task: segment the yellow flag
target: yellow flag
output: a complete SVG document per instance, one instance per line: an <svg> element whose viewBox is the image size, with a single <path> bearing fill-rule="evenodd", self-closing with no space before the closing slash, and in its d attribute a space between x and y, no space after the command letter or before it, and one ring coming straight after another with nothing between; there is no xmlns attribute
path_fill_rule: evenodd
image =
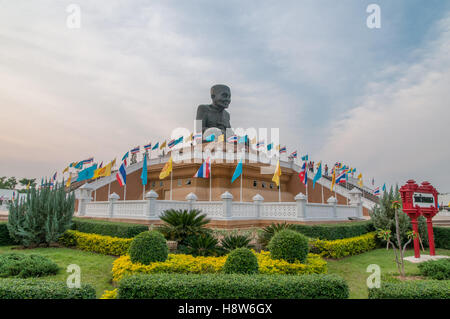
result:
<svg viewBox="0 0 450 319"><path fill-rule="evenodd" d="M116 159L114 159L111 163L111 167L114 167L116 163Z"/></svg>
<svg viewBox="0 0 450 319"><path fill-rule="evenodd" d="M69 186L70 188L71 183L71 179L72 175L71 173L67 181L65 186L68 188Z"/></svg>
<svg viewBox="0 0 450 319"><path fill-rule="evenodd" d="M362 189L363 185L362 174L360 173L358 176L358 184Z"/></svg>
<svg viewBox="0 0 450 319"><path fill-rule="evenodd" d="M69 166L67 167L63 170L63 175L64 173L69 171Z"/></svg>
<svg viewBox="0 0 450 319"><path fill-rule="evenodd" d="M279 186L280 182L281 171L280 164L279 160L278 160L275 172L274 173L274 177L273 175L272 181L276 183L277 186Z"/></svg>
<svg viewBox="0 0 450 319"><path fill-rule="evenodd" d="M161 144L160 149L161 150L166 147L166 141L165 141Z"/></svg>
<svg viewBox="0 0 450 319"><path fill-rule="evenodd" d="M112 165L113 162L110 162L110 163L103 167L96 170L95 169L94 175L92 179L94 179L100 177L104 177L109 176L111 175L111 171Z"/></svg>
<svg viewBox="0 0 450 319"><path fill-rule="evenodd" d="M30 186L30 182L31 182L30 180L26 187L26 190L29 190Z"/></svg>
<svg viewBox="0 0 450 319"><path fill-rule="evenodd" d="M362 179L362 173L360 173L357 177L358 179Z"/></svg>
<svg viewBox="0 0 450 319"><path fill-rule="evenodd" d="M335 185L336 178L335 173L336 175L336 169L334 169L332 175L331 190L332 192L333 190L333 189Z"/></svg>
<svg viewBox="0 0 450 319"><path fill-rule="evenodd" d="M450 202L449 200L448 207L450 207Z"/></svg>
<svg viewBox="0 0 450 319"><path fill-rule="evenodd" d="M220 135L218 138L218 142L223 142L224 140L224 134Z"/></svg>
<svg viewBox="0 0 450 319"><path fill-rule="evenodd" d="M165 165L160 173L159 178L162 179L167 178L165 177L169 176L172 171L172 155L169 160Z"/></svg>

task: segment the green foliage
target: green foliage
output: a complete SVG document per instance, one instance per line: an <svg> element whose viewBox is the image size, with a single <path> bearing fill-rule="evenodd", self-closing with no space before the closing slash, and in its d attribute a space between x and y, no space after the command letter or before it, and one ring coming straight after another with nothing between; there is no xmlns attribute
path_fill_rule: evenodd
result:
<svg viewBox="0 0 450 319"><path fill-rule="evenodd" d="M1 177L0 178L0 189L15 189L16 185L17 185L17 181L15 177L9 177L3 176Z"/></svg>
<svg viewBox="0 0 450 319"><path fill-rule="evenodd" d="M47 281L35 279L36 278L30 279L6 278L8 279L0 279L0 299L96 299L96 294L95 289L89 284L81 284L81 288L68 288L66 283L63 281Z"/></svg>
<svg viewBox="0 0 450 319"><path fill-rule="evenodd" d="M375 230L371 221L362 221L360 222L351 222L332 224L305 225L299 224L293 225L293 230L301 233L308 237L312 238L316 238L324 240L333 240L342 239L360 236Z"/></svg>
<svg viewBox="0 0 450 319"><path fill-rule="evenodd" d="M23 178L19 180L19 182L22 186L27 187L29 184L31 189L36 187L36 178L29 179L27 178Z"/></svg>
<svg viewBox="0 0 450 319"><path fill-rule="evenodd" d="M146 231L148 232L143 232L136 236L132 241L129 250L130 258L133 263L141 263L147 265L153 262L162 262L166 260L168 256L168 248L167 243L163 235L156 231Z"/></svg>
<svg viewBox="0 0 450 319"><path fill-rule="evenodd" d="M27 192L27 196L25 200L21 200L17 199L10 207L8 219L8 225L9 233L13 240L27 247L40 245L44 243L48 245L57 241L60 236L71 226L71 222L74 210L74 194L66 194L63 184L56 186L52 189L45 187L38 190L32 188Z"/></svg>
<svg viewBox="0 0 450 319"><path fill-rule="evenodd" d="M108 236L114 237L125 238L132 238L143 232L148 231L148 226L143 225L120 222L115 222L96 220L89 219L83 218L73 218L72 222L73 222L71 229L76 230L80 232L87 233L91 233Z"/></svg>
<svg viewBox="0 0 450 319"><path fill-rule="evenodd" d="M450 258L445 258L447 259L433 260L421 263L418 266L419 269L421 274L427 277L438 280L449 280L450 278Z"/></svg>
<svg viewBox="0 0 450 319"><path fill-rule="evenodd" d="M439 248L450 249L450 227L433 227L433 231L435 243L435 247Z"/></svg>
<svg viewBox="0 0 450 319"><path fill-rule="evenodd" d="M174 240L178 242L184 246L187 242L188 237L200 235L210 231L204 227L211 221L198 210L166 210L159 218L166 223L157 229L164 235L167 240Z"/></svg>
<svg viewBox="0 0 450 319"><path fill-rule="evenodd" d="M416 281L392 282L385 282L383 281L380 288L373 288L369 289L369 299L450 299L450 281L444 281L432 280L428 281L414 280Z"/></svg>
<svg viewBox="0 0 450 319"><path fill-rule="evenodd" d="M18 277L23 278L34 277L38 277L57 274L59 268L56 263L49 259L43 256L35 254L27 255L23 254L12 253L0 255L0 277Z"/></svg>
<svg viewBox="0 0 450 319"><path fill-rule="evenodd" d="M335 275L303 275L299 276L285 275L254 275L232 274L204 274L200 275L188 274L158 274L127 276L119 282L118 299L234 299L238 298L243 299L344 299L349 297L349 288L344 279Z"/></svg>
<svg viewBox="0 0 450 319"><path fill-rule="evenodd" d="M6 222L0 222L0 246L12 245L14 242L10 236L9 233L8 227Z"/></svg>
<svg viewBox="0 0 450 319"><path fill-rule="evenodd" d="M389 192L385 191L379 202L370 214L371 220L376 230L390 230L392 238L394 238L396 243L395 210L392 205L393 202L398 201L401 205L401 197L397 186L395 190L391 187ZM407 232L412 230L412 226L410 219L406 213L405 213L400 209L398 210L399 224L401 241L404 245L408 240ZM419 224L419 234L423 244L425 247L427 245L428 241L426 222L425 218L421 216L418 220Z"/></svg>
<svg viewBox="0 0 450 319"><path fill-rule="evenodd" d="M230 253L227 258L223 268L224 273L230 274L234 273L241 274L254 274L258 273L258 263L257 258L251 250L247 248L237 248Z"/></svg>
<svg viewBox="0 0 450 319"><path fill-rule="evenodd" d="M230 234L221 239L221 244L222 248L227 252L230 252L235 249L240 248L253 248L253 245L249 244L251 240L249 236L243 235L234 234Z"/></svg>
<svg viewBox="0 0 450 319"><path fill-rule="evenodd" d="M377 245L374 231L360 236L348 238L329 241L328 240L314 239L311 240L310 243L311 252L319 254L324 257L336 259L359 254L376 248Z"/></svg>
<svg viewBox="0 0 450 319"><path fill-rule="evenodd" d="M263 228L258 237L259 242L263 248L267 247L267 246L274 235L276 233L282 230L291 229L289 230L294 230L294 226L293 224L281 223L272 223L272 224Z"/></svg>
<svg viewBox="0 0 450 319"><path fill-rule="evenodd" d="M283 231L276 232L270 241L268 245L271 257L274 259L283 259L291 263L298 261L302 263L305 263L307 255L309 251L308 242L308 238L304 235L300 233L296 232L292 230L281 230Z"/></svg>
<svg viewBox="0 0 450 319"><path fill-rule="evenodd" d="M194 256L213 256L219 254L218 241L215 237L208 233L203 233L205 234L200 234L196 236L190 236L187 240L186 252Z"/></svg>

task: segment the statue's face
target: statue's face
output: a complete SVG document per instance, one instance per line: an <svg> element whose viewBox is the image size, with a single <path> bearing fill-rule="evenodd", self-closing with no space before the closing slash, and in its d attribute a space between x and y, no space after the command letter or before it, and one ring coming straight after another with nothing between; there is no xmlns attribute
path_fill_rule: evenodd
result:
<svg viewBox="0 0 450 319"><path fill-rule="evenodd" d="M211 97L214 105L218 106L222 108L228 108L229 105L231 101L231 95L230 88L224 85L216 85L211 88Z"/></svg>

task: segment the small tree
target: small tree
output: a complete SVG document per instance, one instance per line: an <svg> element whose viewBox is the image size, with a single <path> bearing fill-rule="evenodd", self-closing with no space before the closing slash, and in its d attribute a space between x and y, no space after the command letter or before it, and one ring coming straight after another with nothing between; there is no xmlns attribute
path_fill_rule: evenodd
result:
<svg viewBox="0 0 450 319"><path fill-rule="evenodd" d="M57 185L52 189L49 187L44 187L39 190L33 188L29 189L25 200L16 199L10 206L7 226L11 237L15 241L27 247L33 247L44 243L48 245L57 241L60 236L71 226L72 218L74 210L74 203L75 199L73 194L67 194L64 189L64 183Z"/></svg>

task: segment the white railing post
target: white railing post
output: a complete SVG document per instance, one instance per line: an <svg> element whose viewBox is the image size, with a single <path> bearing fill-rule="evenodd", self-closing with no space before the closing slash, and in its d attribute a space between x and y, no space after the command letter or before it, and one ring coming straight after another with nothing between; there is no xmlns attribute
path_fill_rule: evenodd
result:
<svg viewBox="0 0 450 319"><path fill-rule="evenodd" d="M114 205L120 198L121 197L117 194L115 193L111 193L109 197L108 214L110 218L113 218L114 214Z"/></svg>
<svg viewBox="0 0 450 319"><path fill-rule="evenodd" d="M91 194L92 192L92 187L88 184L86 183L78 189L77 196L78 201L79 199L78 212L78 216L82 216L86 215L86 204L92 200Z"/></svg>
<svg viewBox="0 0 450 319"><path fill-rule="evenodd" d="M153 218L157 217L156 214L156 201L158 197L158 195L155 191L151 190L145 194L145 199L147 200L145 216L148 218Z"/></svg>
<svg viewBox="0 0 450 319"><path fill-rule="evenodd" d="M334 197L330 197L327 201L328 204L331 205L332 205L333 218L336 219L337 219L337 206L336 208L337 203L337 199Z"/></svg>
<svg viewBox="0 0 450 319"><path fill-rule="evenodd" d="M227 219L231 219L232 217L232 205L233 195L227 191L226 192L221 195L221 196L223 203L223 207L224 217Z"/></svg>
<svg viewBox="0 0 450 319"><path fill-rule="evenodd" d="M356 188L354 188L349 192L351 197L350 203L358 208L357 209L357 217L362 218L363 216L363 205L361 195L362 197L362 192Z"/></svg>
<svg viewBox="0 0 450 319"><path fill-rule="evenodd" d="M189 210L192 210L193 209L193 205L198 199L198 198L195 194L191 192L191 193L188 194L185 198L188 202Z"/></svg>
<svg viewBox="0 0 450 319"><path fill-rule="evenodd" d="M264 200L264 199L260 194L256 194L252 199L255 206L256 214L256 219L259 219L261 215L261 204Z"/></svg>
<svg viewBox="0 0 450 319"><path fill-rule="evenodd" d="M306 197L304 194L300 193L299 193L294 198L297 204L296 207L297 216L295 216L299 219L305 219L307 215L306 212Z"/></svg>

